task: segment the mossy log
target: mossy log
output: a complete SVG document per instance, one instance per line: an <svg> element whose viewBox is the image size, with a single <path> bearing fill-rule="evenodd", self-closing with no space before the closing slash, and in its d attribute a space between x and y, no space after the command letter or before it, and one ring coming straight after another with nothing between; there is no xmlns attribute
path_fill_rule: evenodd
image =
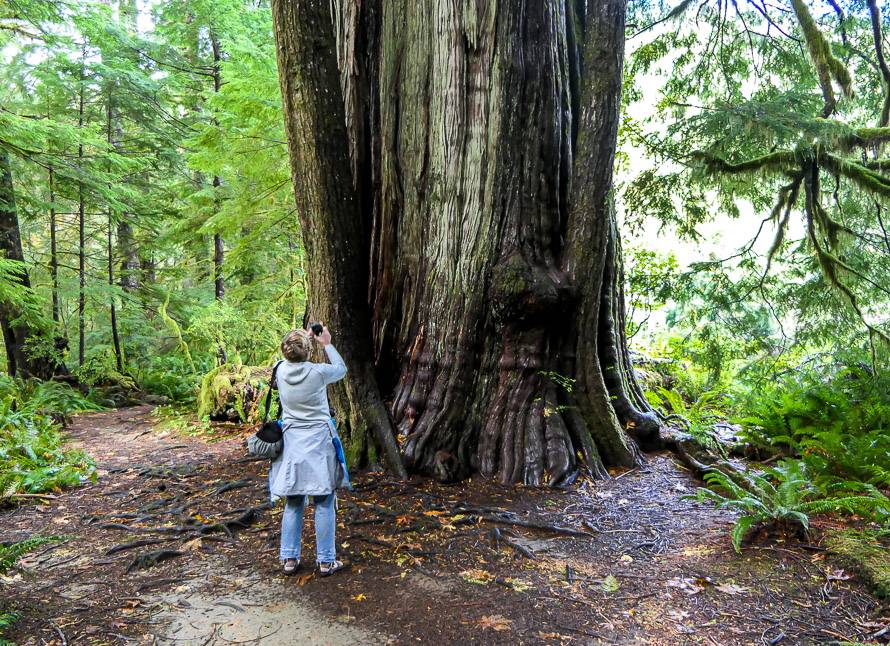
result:
<svg viewBox="0 0 890 646"><path fill-rule="evenodd" d="M200 418L214 421L251 422L258 421L262 416L262 406L271 374L271 367L251 366L224 364L205 374L202 378L198 400L198 414ZM273 416L277 409L273 407Z"/></svg>

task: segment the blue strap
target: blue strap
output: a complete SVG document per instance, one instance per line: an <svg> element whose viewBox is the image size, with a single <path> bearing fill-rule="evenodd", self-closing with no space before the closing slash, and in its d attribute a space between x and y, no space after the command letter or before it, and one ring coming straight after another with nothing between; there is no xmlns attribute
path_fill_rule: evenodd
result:
<svg viewBox="0 0 890 646"><path fill-rule="evenodd" d="M351 491L353 488L350 479L342 443L336 432L336 422L332 417L330 423L332 430L332 440L337 458L343 469L344 477L344 486Z"/></svg>

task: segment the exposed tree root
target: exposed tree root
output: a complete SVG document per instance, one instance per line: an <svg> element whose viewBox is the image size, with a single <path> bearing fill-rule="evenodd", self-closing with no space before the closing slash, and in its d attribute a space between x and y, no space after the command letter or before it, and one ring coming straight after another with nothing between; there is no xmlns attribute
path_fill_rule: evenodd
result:
<svg viewBox="0 0 890 646"><path fill-rule="evenodd" d="M164 561L184 555L185 552L174 550L156 550L158 551L149 552L138 556L131 562L126 571L128 573L137 570L148 569Z"/></svg>
<svg viewBox="0 0 890 646"><path fill-rule="evenodd" d="M140 547L168 542L176 539L142 539L126 543L119 544L114 546L105 552L106 555L110 555L131 549L134 549Z"/></svg>

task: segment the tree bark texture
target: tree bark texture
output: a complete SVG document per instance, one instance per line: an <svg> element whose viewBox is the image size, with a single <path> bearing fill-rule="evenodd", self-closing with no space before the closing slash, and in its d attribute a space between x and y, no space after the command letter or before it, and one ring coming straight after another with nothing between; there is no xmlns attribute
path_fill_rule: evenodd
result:
<svg viewBox="0 0 890 646"><path fill-rule="evenodd" d="M85 306L86 302L85 289L85 277L86 271L85 262L86 246L85 233L85 203L84 184L82 180L78 180L78 232L79 236L78 249L78 270L79 284L78 307L78 333L79 337L78 350L78 365L83 366L85 358ZM80 83L78 98L78 128L82 130L84 123L84 91L85 79L84 62L86 55L86 46L84 45L82 56ZM84 151L83 142L79 142L78 147L78 168L81 173L83 169Z"/></svg>
<svg viewBox="0 0 890 646"><path fill-rule="evenodd" d="M486 0L397 2L341 0L334 3L332 32L327 1L281 0L272 3L287 129L309 267L310 309L320 314L348 308L350 314L335 329L341 336L349 327L368 370L349 376L350 388L380 389L408 467L451 481L477 471L505 482L562 485L572 482L582 466L603 477L606 465L633 465L639 456L631 435L647 438L657 435L658 424L634 381L626 348L619 242L611 194L623 58L625 0ZM343 198L334 207L348 232L319 215L318 205L303 196L320 191L312 164L326 172L336 165L335 188ZM341 87L331 89L328 76L334 39ZM339 262L325 263L328 248L342 250Z"/></svg>
<svg viewBox="0 0 890 646"><path fill-rule="evenodd" d="M219 233L215 233L213 238L214 246L214 289L216 301L223 301L225 293L225 284L223 272L224 268L224 243L222 237ZM221 75L220 71L221 55L221 48L219 40L212 26L209 31L213 58L213 79L214 93L219 93L221 86ZM212 182L216 196L221 185L221 177L214 175ZM218 197L214 196L214 207L218 212L219 206Z"/></svg>
<svg viewBox="0 0 890 646"><path fill-rule="evenodd" d="M63 365L42 356L34 356L29 352L28 343L37 337L42 336L48 332L35 327L32 322L23 320L24 311L21 303L0 301L0 322L7 359L7 371L9 375L23 378L36 377L42 379L48 379L57 373L66 372ZM11 165L9 155L5 150L0 149L0 254L7 259L24 263L24 257L15 198ZM18 275L18 281L23 288L30 289L30 280L24 266Z"/></svg>
<svg viewBox="0 0 890 646"><path fill-rule="evenodd" d="M113 243L114 215L110 205L107 214L107 279L110 290L109 303L110 324L117 371L123 373L123 354L118 327L117 314L117 308L113 291L114 285L114 247ZM110 86L108 91L106 117L107 115L107 142L119 152L121 148L122 132L116 117L113 93L114 86ZM118 136L112 135L115 130Z"/></svg>
<svg viewBox="0 0 890 646"><path fill-rule="evenodd" d="M50 258L49 262L52 287L52 318L55 323L59 323L60 319L59 286L58 271L59 267L58 258L57 225L57 216L55 206L54 168L49 165L48 174L48 180L50 211Z"/></svg>

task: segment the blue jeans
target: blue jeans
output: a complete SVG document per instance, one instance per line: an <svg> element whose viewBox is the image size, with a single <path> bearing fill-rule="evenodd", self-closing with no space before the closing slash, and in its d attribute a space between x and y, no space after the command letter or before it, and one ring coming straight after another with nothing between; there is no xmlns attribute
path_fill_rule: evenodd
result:
<svg viewBox="0 0 890 646"><path fill-rule="evenodd" d="M335 529L336 525L335 494L314 496L317 563L330 563L336 560ZM299 559L301 554L301 538L306 496L287 496L282 518L280 556L281 560L292 558Z"/></svg>

